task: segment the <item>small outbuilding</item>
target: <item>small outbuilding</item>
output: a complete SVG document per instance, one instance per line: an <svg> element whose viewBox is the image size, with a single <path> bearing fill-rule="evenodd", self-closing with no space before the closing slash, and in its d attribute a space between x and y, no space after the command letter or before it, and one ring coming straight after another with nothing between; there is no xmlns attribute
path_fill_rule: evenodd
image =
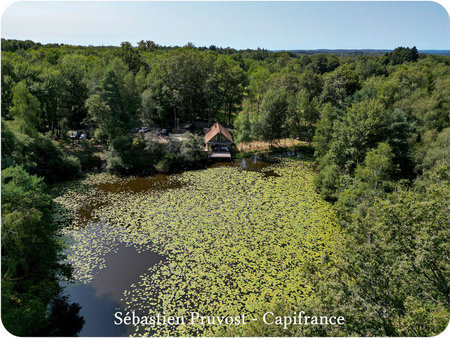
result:
<svg viewBox="0 0 450 338"><path fill-rule="evenodd" d="M209 158L216 159L231 159L231 148L233 144L233 140L230 132L223 126L220 123L216 122L209 129L206 133L204 140L205 140L206 149L205 149L208 153Z"/></svg>

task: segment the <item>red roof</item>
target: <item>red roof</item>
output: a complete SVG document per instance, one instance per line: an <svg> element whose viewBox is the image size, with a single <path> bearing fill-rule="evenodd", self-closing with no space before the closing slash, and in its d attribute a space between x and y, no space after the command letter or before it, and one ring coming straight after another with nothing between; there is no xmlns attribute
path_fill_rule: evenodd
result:
<svg viewBox="0 0 450 338"><path fill-rule="evenodd" d="M221 134L231 142L233 142L232 136L231 135L229 131L219 123L217 121L208 131L205 136L205 143L207 143L212 139L218 134L220 133Z"/></svg>

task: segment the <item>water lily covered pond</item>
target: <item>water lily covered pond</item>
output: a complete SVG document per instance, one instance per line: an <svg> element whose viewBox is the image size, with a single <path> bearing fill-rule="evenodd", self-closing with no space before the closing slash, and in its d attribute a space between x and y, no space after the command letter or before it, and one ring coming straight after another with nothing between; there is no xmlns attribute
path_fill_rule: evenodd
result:
<svg viewBox="0 0 450 338"><path fill-rule="evenodd" d="M217 164L205 170L185 172L177 175L122 179L108 174L93 174L83 180L57 187L58 195L54 200L61 206L60 219L71 224L63 229L67 239L68 261L73 265L76 283L66 289L72 300L80 303L86 323L80 335L215 335L220 326L114 326L113 313L118 309L146 315L162 314L188 317L191 310L206 315L223 316L249 315L269 310L281 300L298 304L310 289L301 276L302 263L307 259L319 259L325 251L332 250L337 233L334 216L330 206L314 190L312 181L315 175L311 163L285 158L275 164L246 160L228 164Z"/></svg>

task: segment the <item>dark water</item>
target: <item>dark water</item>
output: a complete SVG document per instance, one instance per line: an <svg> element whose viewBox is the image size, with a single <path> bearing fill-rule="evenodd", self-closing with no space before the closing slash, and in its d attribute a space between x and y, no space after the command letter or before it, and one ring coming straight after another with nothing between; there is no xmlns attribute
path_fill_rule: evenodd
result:
<svg viewBox="0 0 450 338"><path fill-rule="evenodd" d="M150 251L138 253L135 248L127 247L121 242L116 253L110 253L105 256L106 268L100 270L96 277L88 284L78 283L72 284L66 287L65 292L70 295L70 300L81 305L80 315L84 317L85 323L79 335L82 336L126 336L132 333L127 331L127 326L122 325L118 326L114 325L114 313L118 310L122 310L125 306L120 302L124 292L130 285L139 281L139 276L147 272L148 268L156 264L161 261L163 257Z"/></svg>
<svg viewBox="0 0 450 338"><path fill-rule="evenodd" d="M123 182L115 183L106 183L97 185L96 187L101 190L114 193L123 192L134 192L136 193L146 191L159 191L163 190L180 188L184 186L184 184L178 180L172 178L172 176L163 174L157 174L152 177L137 177L125 180Z"/></svg>
<svg viewBox="0 0 450 338"><path fill-rule="evenodd" d="M86 206L78 211L79 216L82 223L87 224L94 221L99 221L93 214L95 210L105 205L107 203L100 199L96 199L96 197L92 198L92 202L87 204Z"/></svg>
<svg viewBox="0 0 450 338"><path fill-rule="evenodd" d="M275 170L266 169L274 164L269 162L261 160L259 157L255 156L250 158L244 158L228 162L217 162L209 166L209 168L213 168L225 166L230 167L237 167L246 170L260 173L265 177L278 177L280 176L273 171Z"/></svg>
<svg viewBox="0 0 450 338"><path fill-rule="evenodd" d="M78 303L81 307L80 315L84 317L85 323L79 334L81 336L128 336L134 332L133 327L122 325L118 326L114 325L114 313L119 310L123 310L125 304L120 303L124 290L128 289L130 285L139 281L139 276L147 272L149 268L161 261L163 257L151 251L138 253L136 249L131 247L126 247L124 243L119 243L117 252L107 254L105 258L106 268L100 270L91 282L84 284L79 282L68 285L65 289L65 293L69 295L70 301ZM148 178L136 177L113 183L107 183L96 185L97 189L111 193L128 192L158 191L170 189L177 189L183 187L183 183L177 180L174 176L159 174ZM230 162L219 162L212 164L207 168L228 167L236 167L242 170L247 170L261 173L265 177L275 177L280 176L268 168L272 163L262 161L256 157L252 158L241 159ZM103 206L106 202L96 201L94 196L93 200L84 208L79 211L79 216L86 224L100 221L91 216L95 210Z"/></svg>

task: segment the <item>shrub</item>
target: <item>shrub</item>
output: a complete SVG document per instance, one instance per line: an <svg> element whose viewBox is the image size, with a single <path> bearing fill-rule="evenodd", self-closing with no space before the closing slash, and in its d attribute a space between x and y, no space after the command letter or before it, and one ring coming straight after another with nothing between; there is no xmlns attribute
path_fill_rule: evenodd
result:
<svg viewBox="0 0 450 338"><path fill-rule="evenodd" d="M156 170L161 173L168 173L176 171L179 169L178 163L178 159L177 155L173 153L168 153L170 154L165 154L161 160L157 162L155 166Z"/></svg>
<svg viewBox="0 0 450 338"><path fill-rule="evenodd" d="M8 157L8 165L21 165L30 173L44 178L44 182L51 183L79 176L81 168L80 161L76 157L65 154L60 148L56 142L41 134L37 134L32 137L21 134L15 134L16 142L13 149L8 149L7 153L2 155Z"/></svg>
<svg viewBox="0 0 450 338"><path fill-rule="evenodd" d="M82 171L86 172L96 170L98 170L103 167L103 161L99 156L95 155L93 151L89 149L82 152L76 154L80 162L81 168Z"/></svg>
<svg viewBox="0 0 450 338"><path fill-rule="evenodd" d="M204 167L207 161L207 154L204 150L203 141L201 137L188 133L187 137L181 143L179 151L180 164L183 169L194 169Z"/></svg>
<svg viewBox="0 0 450 338"><path fill-rule="evenodd" d="M131 160L132 158L132 147L133 141L131 136L127 135L119 136L112 140L108 150L106 153L106 162L107 160L106 168L108 171L119 174L128 174L132 166Z"/></svg>

